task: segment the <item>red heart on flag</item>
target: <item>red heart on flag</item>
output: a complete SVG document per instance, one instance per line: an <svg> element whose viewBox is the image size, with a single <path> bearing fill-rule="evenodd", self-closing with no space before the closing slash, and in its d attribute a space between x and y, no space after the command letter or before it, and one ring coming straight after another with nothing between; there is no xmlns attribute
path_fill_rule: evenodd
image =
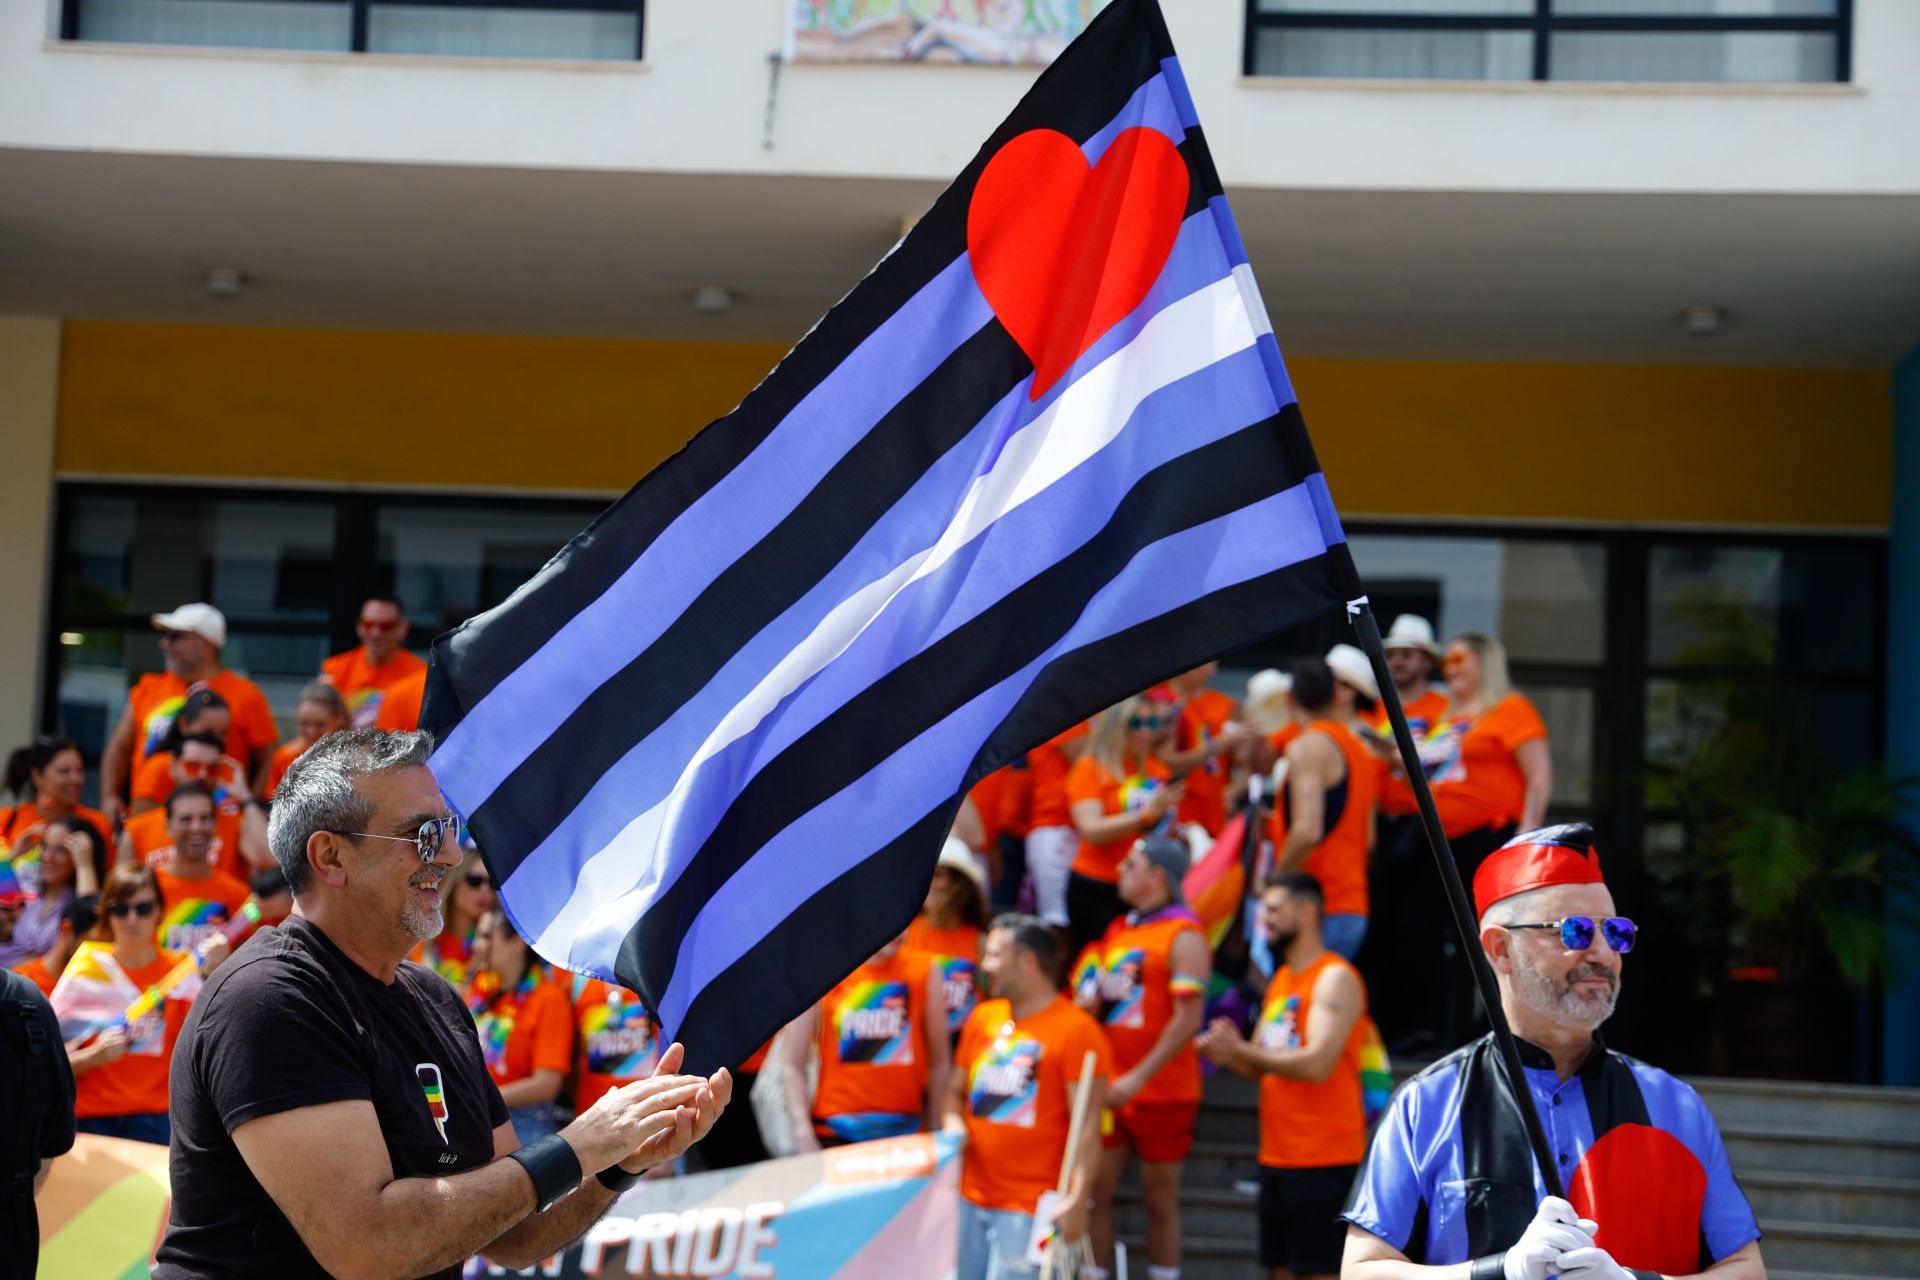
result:
<svg viewBox="0 0 1920 1280"><path fill-rule="evenodd" d="M977 182L968 211L968 251L976 281L996 316L1036 367L1029 398L1037 401L1090 346L1141 303L1170 256L1186 209L1190 181L1185 162L1173 142L1156 130L1133 128L1120 132L1094 166L1070 137L1053 130L1033 130L1014 137L992 157Z"/></svg>
<svg viewBox="0 0 1920 1280"><path fill-rule="evenodd" d="M1707 1188L1707 1176L1697 1157L1674 1135L1646 1125L1628 1123L1615 1126L1588 1148L1568 1187L1568 1198L1580 1216L1598 1222L1595 1244L1610 1253L1622 1267L1652 1270L1668 1275L1689 1274L1700 1268L1700 1215Z"/></svg>

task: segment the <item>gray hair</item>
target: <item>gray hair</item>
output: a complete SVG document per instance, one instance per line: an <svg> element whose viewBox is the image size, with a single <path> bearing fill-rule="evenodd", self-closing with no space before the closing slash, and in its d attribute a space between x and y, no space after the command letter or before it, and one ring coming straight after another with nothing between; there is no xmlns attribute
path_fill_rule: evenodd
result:
<svg viewBox="0 0 1920 1280"><path fill-rule="evenodd" d="M1515 894L1492 904L1480 917L1479 926L1482 930L1495 925L1503 926L1516 923L1531 922L1540 910L1539 904L1544 895L1557 886L1549 885Z"/></svg>
<svg viewBox="0 0 1920 1280"><path fill-rule="evenodd" d="M372 819L373 805L354 785L361 778L398 769L425 765L435 743L429 732L392 732L362 727L326 735L295 760L282 779L272 801L268 835L270 849L296 899L311 878L306 849L311 836L319 831L363 831Z"/></svg>

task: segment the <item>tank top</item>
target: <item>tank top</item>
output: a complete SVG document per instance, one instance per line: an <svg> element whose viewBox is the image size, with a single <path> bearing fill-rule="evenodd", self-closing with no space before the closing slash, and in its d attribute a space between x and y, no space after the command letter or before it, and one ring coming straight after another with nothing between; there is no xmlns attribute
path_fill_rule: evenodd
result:
<svg viewBox="0 0 1920 1280"><path fill-rule="evenodd" d="M1318 1085L1267 1073L1261 1077L1259 1107L1260 1129L1259 1164L1277 1169L1358 1165L1365 1155L1367 1118L1361 1078L1363 1048L1378 1037L1363 1009L1331 1074ZM1298 973L1282 964L1269 984L1253 1036L1256 1047L1267 1050L1302 1049L1316 982L1330 966L1353 967L1330 950Z"/></svg>
<svg viewBox="0 0 1920 1280"><path fill-rule="evenodd" d="M1099 1000L1096 1012L1113 1048L1116 1071L1126 1071L1147 1057L1172 1017L1177 986L1187 981L1174 978L1170 962L1174 941L1182 932L1202 933L1196 918L1186 907L1170 905L1139 921L1132 913L1114 921L1102 939L1091 948L1098 976L1082 974L1083 980L1096 984ZM1133 1100L1144 1103L1193 1101L1201 1098L1201 1075L1197 1052L1190 1042L1141 1088ZM1196 983L1191 995L1204 994L1204 983Z"/></svg>
<svg viewBox="0 0 1920 1280"><path fill-rule="evenodd" d="M1370 914L1367 874L1373 834L1373 819L1380 782L1376 758L1350 728L1332 720L1315 720L1305 731L1324 733L1341 752L1345 765L1345 777L1327 790L1323 816L1323 836L1301 868L1321 881L1325 914ZM1290 818L1290 796L1285 792L1279 814ZM1284 840L1284 829L1277 815L1275 835L1276 846Z"/></svg>

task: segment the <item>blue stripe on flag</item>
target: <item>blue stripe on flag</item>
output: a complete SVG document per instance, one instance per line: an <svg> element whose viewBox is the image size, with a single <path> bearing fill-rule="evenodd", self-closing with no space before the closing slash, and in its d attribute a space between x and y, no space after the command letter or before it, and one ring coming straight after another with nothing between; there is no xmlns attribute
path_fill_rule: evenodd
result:
<svg viewBox="0 0 1920 1280"><path fill-rule="evenodd" d="M1099 591L1074 627L1034 662L974 698L765 844L703 907L688 929L659 1012L671 1035L697 993L790 912L954 794L974 756L1048 662L1072 650L1178 608L1211 593L1326 552L1312 488L1304 482L1232 514L1170 536L1142 550L1124 571ZM591 963L611 971L624 928Z"/></svg>
<svg viewBox="0 0 1920 1280"><path fill-rule="evenodd" d="M1097 165L1115 138L1127 128L1144 127L1161 133L1177 146L1185 141L1186 127L1164 75L1157 75L1143 84L1111 123L1085 142L1081 148L1090 165Z"/></svg>
<svg viewBox="0 0 1920 1280"><path fill-rule="evenodd" d="M663 893L705 840L732 798L761 767L860 691L1098 533L1132 486L1158 466L1278 412L1257 353L1244 349L1147 397L1117 437L1061 480L1001 517L938 570L900 590L846 650L760 718L761 726L701 763L684 787L679 772L734 702L702 703L700 720L668 721L685 753L665 763L645 742L602 777L582 804L509 875L521 917L537 937L574 895L581 868L635 819L680 787L672 841L635 861ZM743 696L771 664L763 658L729 684ZM804 640L809 631L784 632L770 656L777 661ZM627 892L641 876L628 875L614 892Z"/></svg>

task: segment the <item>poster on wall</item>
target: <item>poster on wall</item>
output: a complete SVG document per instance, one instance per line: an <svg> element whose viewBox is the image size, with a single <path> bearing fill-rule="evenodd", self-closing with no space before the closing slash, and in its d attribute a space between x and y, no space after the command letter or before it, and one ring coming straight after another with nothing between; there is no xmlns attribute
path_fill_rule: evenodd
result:
<svg viewBox="0 0 1920 1280"><path fill-rule="evenodd" d="M786 49L787 61L814 63L883 62L926 62L1041 66L1050 63L1105 4L1106 0L790 0Z"/></svg>

